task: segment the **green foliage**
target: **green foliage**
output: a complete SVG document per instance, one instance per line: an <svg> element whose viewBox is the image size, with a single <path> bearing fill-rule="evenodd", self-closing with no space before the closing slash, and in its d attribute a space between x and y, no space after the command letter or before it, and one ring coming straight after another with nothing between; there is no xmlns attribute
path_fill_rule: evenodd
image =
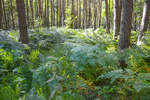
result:
<svg viewBox="0 0 150 100"><path fill-rule="evenodd" d="M29 47L18 42L15 37L17 33L13 32L9 33L4 32L0 38L0 100L8 100L12 98L14 100L66 100L90 100L99 99L104 100L129 99L138 100L139 97L143 100L148 100L149 96L148 96L150 88L149 78L150 78L149 71L150 73L150 54L148 42L150 38L146 38L142 45L136 47L136 41L134 40L137 36L137 32L133 32L131 40L132 46L128 49L121 51L120 54L117 51L117 41L112 41L112 34L106 34L106 30L102 28L95 30L92 29L82 30L62 28L56 29L54 26L50 29L39 29L29 30ZM120 60L124 60L128 66L122 70L120 64Z"/></svg>

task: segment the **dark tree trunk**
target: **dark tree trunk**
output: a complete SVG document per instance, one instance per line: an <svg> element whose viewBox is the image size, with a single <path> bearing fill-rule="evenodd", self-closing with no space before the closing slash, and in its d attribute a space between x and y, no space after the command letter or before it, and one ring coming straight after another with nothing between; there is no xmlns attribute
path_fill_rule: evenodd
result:
<svg viewBox="0 0 150 100"><path fill-rule="evenodd" d="M81 1L79 0L79 27L81 27Z"/></svg>
<svg viewBox="0 0 150 100"><path fill-rule="evenodd" d="M97 4L96 0L94 2L94 29L98 28L96 26L97 19L96 21L97 17Z"/></svg>
<svg viewBox="0 0 150 100"><path fill-rule="evenodd" d="M117 40L118 34L119 36L120 28L121 14L121 8L122 4L121 1L123 0L114 0L114 24L113 35L113 39L116 40Z"/></svg>
<svg viewBox="0 0 150 100"><path fill-rule="evenodd" d="M47 4L46 11L46 25L48 29L49 27L49 0L47 0L46 3Z"/></svg>
<svg viewBox="0 0 150 100"><path fill-rule="evenodd" d="M27 28L26 22L25 11L25 7L24 0L16 0L16 4L18 13L18 19L20 34L20 41L25 44L29 43L28 42Z"/></svg>
<svg viewBox="0 0 150 100"><path fill-rule="evenodd" d="M29 3L28 5L29 1L27 0L26 1L26 8L27 20L27 24L28 28L30 24L29 17Z"/></svg>
<svg viewBox="0 0 150 100"><path fill-rule="evenodd" d="M121 49L122 50L126 48L129 48L130 44L130 37L132 25L132 19L133 5L133 0L122 0L122 5L123 3L122 8L122 18L120 32L119 43L118 52L121 53ZM120 59L120 68L121 66L123 70L124 69L128 66L127 65L125 61L126 60Z"/></svg>
<svg viewBox="0 0 150 100"><path fill-rule="evenodd" d="M59 24L59 1L57 0L57 22L56 23L58 28Z"/></svg>
<svg viewBox="0 0 150 100"><path fill-rule="evenodd" d="M64 24L65 18L65 14L66 4L66 0L62 0L62 26L66 25Z"/></svg>
<svg viewBox="0 0 150 100"><path fill-rule="evenodd" d="M130 36L132 25L132 19L133 5L133 0L121 0L123 1L122 5L123 3L122 10L122 19L121 24L120 35L119 42L119 46L118 50L120 51L121 50L129 47L130 45Z"/></svg>
<svg viewBox="0 0 150 100"><path fill-rule="evenodd" d="M59 25L61 28L62 24L62 2L61 1L63 0L59 0Z"/></svg>
<svg viewBox="0 0 150 100"><path fill-rule="evenodd" d="M15 29L15 25L14 18L13 9L12 0L10 0L10 10L11 16L12 28Z"/></svg>
<svg viewBox="0 0 150 100"><path fill-rule="evenodd" d="M54 2L55 1L51 0L51 26L55 26L55 9Z"/></svg>
<svg viewBox="0 0 150 100"><path fill-rule="evenodd" d="M106 29L107 33L110 33L110 27L109 14L108 1L109 0L105 0L105 15L106 19L105 17L106 21Z"/></svg>
<svg viewBox="0 0 150 100"><path fill-rule="evenodd" d="M2 0L0 0L0 29L2 29L2 22L3 12L2 9L3 11L2 6Z"/></svg>
<svg viewBox="0 0 150 100"><path fill-rule="evenodd" d="M146 32L147 31L148 23L150 15L150 0L145 0L144 7L142 20L140 28L140 33L138 37L138 43L137 41L138 45L141 41L142 37L145 31Z"/></svg>
<svg viewBox="0 0 150 100"><path fill-rule="evenodd" d="M88 19L88 27L91 27L91 21L92 17L91 8L91 0L89 0L88 4L89 10L88 9L89 13L88 16L89 14Z"/></svg>
<svg viewBox="0 0 150 100"><path fill-rule="evenodd" d="M30 0L30 6L31 10L32 22L32 28L34 28L34 15L33 4L33 0Z"/></svg>
<svg viewBox="0 0 150 100"><path fill-rule="evenodd" d="M102 26L101 25L101 18L102 6L102 0L97 1L99 2L99 7L98 5L99 12L98 23L98 27Z"/></svg>
<svg viewBox="0 0 150 100"><path fill-rule="evenodd" d="M74 28L74 16L75 18L74 14L75 16L74 7L74 0L72 0L72 8L71 12L72 18L71 28Z"/></svg>

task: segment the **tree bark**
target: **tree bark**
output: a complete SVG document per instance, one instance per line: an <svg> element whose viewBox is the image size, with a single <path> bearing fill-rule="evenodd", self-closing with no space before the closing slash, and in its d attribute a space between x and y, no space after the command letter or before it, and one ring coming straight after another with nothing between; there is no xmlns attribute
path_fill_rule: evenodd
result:
<svg viewBox="0 0 150 100"><path fill-rule="evenodd" d="M0 0L0 29L2 29L2 22L3 12L2 9L3 11L2 4L2 0Z"/></svg>
<svg viewBox="0 0 150 100"><path fill-rule="evenodd" d="M72 19L71 28L74 28L74 19L75 15L74 12L75 14L74 9L74 0L72 0L71 4L72 2L72 4L71 17L72 15L71 21Z"/></svg>
<svg viewBox="0 0 150 100"><path fill-rule="evenodd" d="M150 0L145 0L144 7L142 20L140 28L140 35L139 33L137 44L140 44L142 38L145 31L146 32L147 31L148 23L148 22L150 15Z"/></svg>
<svg viewBox="0 0 150 100"><path fill-rule="evenodd" d="M78 25L80 29L81 25L81 1L79 0L79 25Z"/></svg>
<svg viewBox="0 0 150 100"><path fill-rule="evenodd" d="M59 24L59 1L57 0L57 22L56 23L58 28Z"/></svg>
<svg viewBox="0 0 150 100"><path fill-rule="evenodd" d="M27 20L27 24L28 28L30 24L29 17L29 3L28 5L29 1L27 0L26 1L26 8Z"/></svg>
<svg viewBox="0 0 150 100"><path fill-rule="evenodd" d="M12 0L10 0L10 12L11 16L12 28L15 29L15 25L14 18L13 9Z"/></svg>
<svg viewBox="0 0 150 100"><path fill-rule="evenodd" d="M122 18L120 31L119 44L118 51L121 55L121 50L126 49L124 48L129 48L130 44L130 37L132 25L132 20L133 6L133 0L122 0L122 5L123 3L122 8ZM120 59L120 66L123 70L128 66L125 61L126 60Z"/></svg>
<svg viewBox="0 0 150 100"><path fill-rule="evenodd" d="M54 24L54 20L53 9L53 0L51 0L51 26L55 25Z"/></svg>
<svg viewBox="0 0 150 100"><path fill-rule="evenodd" d="M121 27L120 32L119 43L119 47L118 48L119 52L123 49L128 48L130 45L130 36L132 25L132 19L133 5L133 0L121 0L123 1L122 5L123 3L122 10L122 16Z"/></svg>
<svg viewBox="0 0 150 100"><path fill-rule="evenodd" d="M33 4L33 0L30 0L30 5L31 11L32 21L31 25L32 23L32 28L34 28L34 13Z"/></svg>
<svg viewBox="0 0 150 100"><path fill-rule="evenodd" d="M8 29L8 25L6 12L5 8L5 4L4 0L2 0L3 9L2 7L3 11L3 15L5 24L5 29Z"/></svg>
<svg viewBox="0 0 150 100"><path fill-rule="evenodd" d="M109 14L108 1L109 0L105 0L105 15L106 19L105 17L106 21L106 32L109 33L110 33L110 27Z"/></svg>
<svg viewBox="0 0 150 100"><path fill-rule="evenodd" d="M49 28L49 0L47 0L46 3L47 4L46 11L46 27Z"/></svg>
<svg viewBox="0 0 150 100"><path fill-rule="evenodd" d="M62 2L61 1L63 0L59 0L59 25L61 28L62 24Z"/></svg>
<svg viewBox="0 0 150 100"><path fill-rule="evenodd" d="M101 25L101 18L102 6L102 0L99 0L99 4L98 9L99 7L99 12L98 23L98 27L102 26Z"/></svg>
<svg viewBox="0 0 150 100"><path fill-rule="evenodd" d="M88 5L89 8L88 13L89 17L88 15L88 27L91 27L91 18L92 20L91 16L92 18L91 7L91 0L89 0Z"/></svg>
<svg viewBox="0 0 150 100"><path fill-rule="evenodd" d="M20 41L25 44L29 43L28 42L27 28L26 22L25 11L25 7L24 0L16 0L16 4L18 13L18 19L20 34Z"/></svg>
<svg viewBox="0 0 150 100"><path fill-rule="evenodd" d="M121 14L121 7L122 9L121 5L122 7L122 2L121 1L123 0L114 0L114 24L113 35L113 39L116 40L117 40L118 34L119 36L120 28Z"/></svg>
<svg viewBox="0 0 150 100"><path fill-rule="evenodd" d="M65 18L65 14L66 4L66 0L62 0L62 26L66 25L64 24Z"/></svg>
<svg viewBox="0 0 150 100"><path fill-rule="evenodd" d="M97 17L97 4L96 0L94 2L94 31L97 27L96 28Z"/></svg>
<svg viewBox="0 0 150 100"><path fill-rule="evenodd" d="M85 28L86 30L87 26L87 0L83 0L83 28Z"/></svg>

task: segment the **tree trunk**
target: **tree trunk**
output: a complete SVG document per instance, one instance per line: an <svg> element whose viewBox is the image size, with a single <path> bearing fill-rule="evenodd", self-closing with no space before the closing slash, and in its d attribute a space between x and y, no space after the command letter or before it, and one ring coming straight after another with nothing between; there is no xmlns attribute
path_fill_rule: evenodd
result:
<svg viewBox="0 0 150 100"><path fill-rule="evenodd" d="M59 0L59 25L61 28L62 24L62 2L61 1L63 0Z"/></svg>
<svg viewBox="0 0 150 100"><path fill-rule="evenodd" d="M66 0L62 0L62 26L66 25L64 24L65 18L65 14L66 4Z"/></svg>
<svg viewBox="0 0 150 100"><path fill-rule="evenodd" d="M32 28L34 28L34 15L33 4L33 0L30 0L30 6L31 10L32 22Z"/></svg>
<svg viewBox="0 0 150 100"><path fill-rule="evenodd" d="M57 22L56 23L58 28L59 24L59 1L57 0Z"/></svg>
<svg viewBox="0 0 150 100"><path fill-rule="evenodd" d="M2 29L2 22L3 12L2 9L3 11L2 6L2 0L0 0L0 29Z"/></svg>
<svg viewBox="0 0 150 100"><path fill-rule="evenodd" d="M16 0L16 4L18 13L18 19L20 34L20 41L25 44L29 43L28 42L27 28L26 22L25 11L25 7L24 0Z"/></svg>
<svg viewBox="0 0 150 100"><path fill-rule="evenodd" d="M132 25L132 19L133 5L133 0L121 0L123 1L122 5L123 3L122 12L122 16L121 27L120 32L119 43L119 47L118 48L119 52L123 49L128 48L130 45L130 36Z"/></svg>
<svg viewBox="0 0 150 100"><path fill-rule="evenodd" d="M150 15L150 0L145 0L144 7L142 20L140 28L140 35L139 33L137 44L140 44L142 37L145 31L146 33L147 30L149 17Z"/></svg>
<svg viewBox="0 0 150 100"><path fill-rule="evenodd" d="M8 26L6 13L4 0L2 0L3 10L3 14L5 25L5 29L8 29Z"/></svg>
<svg viewBox="0 0 150 100"><path fill-rule="evenodd" d="M120 32L119 43L118 52L121 53L121 49L122 50L126 48L129 48L130 44L130 37L132 25L132 19L133 5L133 0L122 0L122 5L123 3L122 10L122 18ZM124 70L127 66L127 65L125 61L126 60L120 59L120 60L120 67Z"/></svg>
<svg viewBox="0 0 150 100"><path fill-rule="evenodd" d="M46 27L49 28L49 0L47 0L46 3L47 4L46 11Z"/></svg>
<svg viewBox="0 0 150 100"><path fill-rule="evenodd" d="M79 0L79 28L81 28L81 1Z"/></svg>
<svg viewBox="0 0 150 100"><path fill-rule="evenodd" d="M96 25L97 19L96 21L97 17L97 4L96 0L94 2L94 30L96 29Z"/></svg>
<svg viewBox="0 0 150 100"><path fill-rule="evenodd" d="M89 10L88 10L89 12L88 16L89 14L88 19L88 27L91 27L91 18L92 20L91 16L92 18L91 7L91 0L89 0L88 4Z"/></svg>
<svg viewBox="0 0 150 100"><path fill-rule="evenodd" d="M98 27L102 26L101 25L101 18L102 6L102 0L97 1L99 2L99 7L98 5L99 12L98 23Z"/></svg>
<svg viewBox="0 0 150 100"><path fill-rule="evenodd" d="M26 10L27 14L26 12L27 16L27 25L29 28L30 23L29 18L29 6L28 2L30 1L26 0Z"/></svg>
<svg viewBox="0 0 150 100"><path fill-rule="evenodd" d="M74 28L74 16L75 18L74 14L75 16L74 12L75 14L74 9L74 0L72 0L72 8L71 13L72 19L71 17L72 23L71 24L71 28Z"/></svg>
<svg viewBox="0 0 150 100"><path fill-rule="evenodd" d="M120 30L120 26L121 14L121 4L122 6L121 1L123 0L114 0L114 24L113 35L113 39L116 40L117 40L117 38L119 34Z"/></svg>
<svg viewBox="0 0 150 100"><path fill-rule="evenodd" d="M85 28L86 30L87 26L87 0L83 0L83 28Z"/></svg>
<svg viewBox="0 0 150 100"><path fill-rule="evenodd" d="M51 0L51 26L55 26L55 9L54 2L55 1Z"/></svg>
<svg viewBox="0 0 150 100"><path fill-rule="evenodd" d="M105 0L105 15L106 19L105 17L106 21L106 32L109 33L110 33L110 27L109 14L108 1L109 0Z"/></svg>
<svg viewBox="0 0 150 100"><path fill-rule="evenodd" d="M41 3L42 5L41 0L38 1L39 5L39 16L42 20L42 14L43 16L42 12L43 14L42 10L42 6Z"/></svg>
<svg viewBox="0 0 150 100"><path fill-rule="evenodd" d="M35 18L38 18L39 14L39 11L38 2L39 1L35 0L34 4L35 6Z"/></svg>
<svg viewBox="0 0 150 100"><path fill-rule="evenodd" d="M11 16L12 28L15 29L14 17L13 10L12 0L10 0L10 10Z"/></svg>

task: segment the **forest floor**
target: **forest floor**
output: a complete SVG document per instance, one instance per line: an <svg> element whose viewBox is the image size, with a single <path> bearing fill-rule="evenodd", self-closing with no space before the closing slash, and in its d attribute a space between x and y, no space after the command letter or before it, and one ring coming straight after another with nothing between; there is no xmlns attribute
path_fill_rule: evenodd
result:
<svg viewBox="0 0 150 100"><path fill-rule="evenodd" d="M117 49L118 45L118 41L114 41L112 38L112 34L107 34L104 29L91 30L93 29L82 30L78 30L63 28L58 29L54 28L49 29L36 29L28 31L29 35L29 45L24 45L18 42L18 37L19 35L17 31L1 31L0 42L0 61L0 72L1 70L0 78L1 82L0 83L0 100L10 100L11 97L14 100L30 100L148 100L150 99L149 95L150 91L149 89L150 85L149 81L150 77L150 47L147 41L149 41L149 38L146 38L141 46L137 46L135 42L136 32L132 32L131 44L132 44L131 48L124 50L122 54L118 54ZM122 71L120 64L120 59L125 60L128 66Z"/></svg>

